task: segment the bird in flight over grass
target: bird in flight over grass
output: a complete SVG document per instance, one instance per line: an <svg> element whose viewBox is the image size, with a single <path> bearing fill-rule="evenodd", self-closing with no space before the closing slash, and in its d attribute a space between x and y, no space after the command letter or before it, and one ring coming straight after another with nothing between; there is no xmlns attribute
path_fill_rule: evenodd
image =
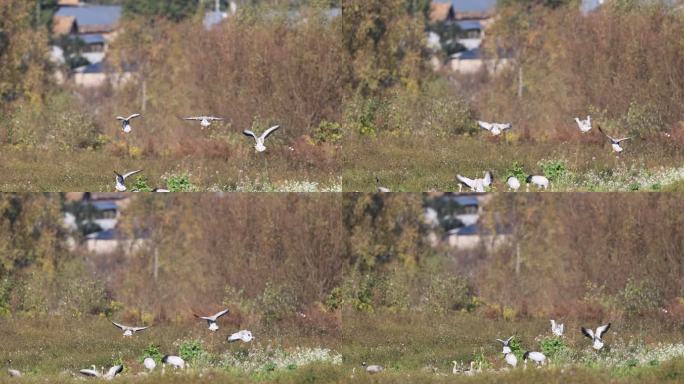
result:
<svg viewBox="0 0 684 384"><path fill-rule="evenodd" d="M224 119L219 117L209 116L198 116L194 117L187 117L183 119L185 120L200 121L200 126L201 124L202 129L209 127L213 121L223 121Z"/></svg>
<svg viewBox="0 0 684 384"><path fill-rule="evenodd" d="M208 329L211 331L215 331L219 329L218 325L217 324L217 320L221 317L227 314L229 312L228 308L210 316L200 316L196 314L193 315L196 317L207 321L209 326Z"/></svg>
<svg viewBox="0 0 684 384"><path fill-rule="evenodd" d="M618 139L614 138L608 135L601 129L600 125L599 124L598 129L598 130L611 141L611 145L614 152L619 153L623 151L623 149L620 145L621 142L626 140L630 140L633 138L631 137L620 138Z"/></svg>
<svg viewBox="0 0 684 384"><path fill-rule="evenodd" d="M281 127L277 125L269 128L263 132L261 136L257 136L255 133L250 130L244 130L243 133L244 135L253 137L256 142L255 148L257 152L262 152L266 150L264 143L265 139L275 131Z"/></svg>
<svg viewBox="0 0 684 384"><path fill-rule="evenodd" d="M116 119L122 121L123 132L125 133L129 133L133 130L130 124L130 120L135 118L141 116L138 112L127 117L117 116Z"/></svg>
<svg viewBox="0 0 684 384"><path fill-rule="evenodd" d="M123 192L127 190L125 183L126 178L127 178L132 175L142 171L143 170L136 170L134 171L129 172L122 174L120 174L115 171L114 172L116 176L115 178L116 182L115 189L120 192Z"/></svg>
<svg viewBox="0 0 684 384"><path fill-rule="evenodd" d="M138 332L149 328L151 326L139 327L134 327L121 324L115 322L110 320L110 322L118 328L123 331L123 336L129 337Z"/></svg>
<svg viewBox="0 0 684 384"><path fill-rule="evenodd" d="M470 179L461 175L457 174L456 179L461 183L459 186L459 193L461 190L461 186L465 185L475 192L485 192L485 188L491 185L493 177L491 171L485 171L484 178L480 179Z"/></svg>
<svg viewBox="0 0 684 384"><path fill-rule="evenodd" d="M588 114L586 120L581 120L577 117L573 120L575 120L579 128L582 133L586 133L590 131L592 128L591 122L591 118Z"/></svg>
<svg viewBox="0 0 684 384"><path fill-rule="evenodd" d="M241 331L234 333L228 337L228 341L230 342L234 342L240 340L244 342L250 342L253 338L252 334L250 331L246 330L241 330Z"/></svg>
<svg viewBox="0 0 684 384"><path fill-rule="evenodd" d="M492 135L497 136L504 132L504 131L512 128L512 123L491 123L477 120L477 122L480 128L484 129L490 132Z"/></svg>
<svg viewBox="0 0 684 384"><path fill-rule="evenodd" d="M592 329L581 327L581 331L584 335L592 340L592 347L597 351L603 348L604 344L602 337L605 332L611 327L611 323L607 323L609 324L599 326L594 332Z"/></svg>

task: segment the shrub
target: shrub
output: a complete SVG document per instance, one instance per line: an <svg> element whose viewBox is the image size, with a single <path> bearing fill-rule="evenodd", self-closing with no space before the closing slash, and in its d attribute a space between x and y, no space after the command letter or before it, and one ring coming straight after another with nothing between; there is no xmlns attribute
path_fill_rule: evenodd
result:
<svg viewBox="0 0 684 384"><path fill-rule="evenodd" d="M424 296L424 306L429 310L433 312L442 313L452 310L470 310L473 306L473 301L470 287L467 281L463 278L456 276L441 276L437 275L432 277L425 289Z"/></svg>
<svg viewBox="0 0 684 384"><path fill-rule="evenodd" d="M314 138L317 142L322 143L329 143L336 144L340 142L343 136L342 132L342 128L340 124L336 122L331 122L323 120L314 131Z"/></svg>
<svg viewBox="0 0 684 384"><path fill-rule="evenodd" d="M260 296L257 300L257 308L261 309L262 320L267 324L280 320L296 311L298 301L292 290L287 287L280 285L274 285L269 282Z"/></svg>
<svg viewBox="0 0 684 384"><path fill-rule="evenodd" d="M184 173L179 175L171 174L173 175L162 177L166 180L167 186L170 192L193 192L198 190L198 188L190 182L190 176Z"/></svg>
<svg viewBox="0 0 684 384"><path fill-rule="evenodd" d="M543 338L540 343L542 352L549 358L555 358L561 354L566 352L568 348L565 344L562 338L556 336Z"/></svg>
<svg viewBox="0 0 684 384"><path fill-rule="evenodd" d="M541 166L544 174L551 182L557 182L563 179L567 174L567 168L566 164L564 160L550 160L548 161L542 162Z"/></svg>
<svg viewBox="0 0 684 384"><path fill-rule="evenodd" d="M138 360L141 364L143 362L145 358L149 357L155 360L155 362L160 363L163 356L162 352L161 354L160 346L152 343L151 343L143 350L142 354Z"/></svg>
<svg viewBox="0 0 684 384"><path fill-rule="evenodd" d="M153 188L149 186L147 177L145 176L141 176L136 178L132 188L133 191L144 192L151 192Z"/></svg>
<svg viewBox="0 0 684 384"><path fill-rule="evenodd" d="M189 340L187 341L182 341L178 343L179 356L186 361L186 362L194 367L205 367L211 365L211 357L208 352L205 351L200 340Z"/></svg>
<svg viewBox="0 0 684 384"><path fill-rule="evenodd" d="M644 280L637 282L630 278L627 282L623 290L617 294L617 302L624 311L627 316L630 317L643 314L647 311L655 309L663 305L664 300L661 290L648 281Z"/></svg>

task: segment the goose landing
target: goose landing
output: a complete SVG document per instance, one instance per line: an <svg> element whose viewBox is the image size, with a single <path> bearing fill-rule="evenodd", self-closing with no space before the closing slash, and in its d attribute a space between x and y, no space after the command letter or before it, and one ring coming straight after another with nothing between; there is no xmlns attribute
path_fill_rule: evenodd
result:
<svg viewBox="0 0 684 384"><path fill-rule="evenodd" d="M490 123L478 120L477 122L480 128L484 129L490 132L494 136L498 136L504 131L512 128L512 123Z"/></svg>
<svg viewBox="0 0 684 384"><path fill-rule="evenodd" d="M197 116L195 117L187 117L183 119L185 120L196 121L200 121L200 126L201 124L202 129L209 127L213 121L220 121L224 120L223 118L211 116Z"/></svg>
<svg viewBox="0 0 684 384"><path fill-rule="evenodd" d="M582 333L588 338L592 339L592 347L597 351L603 348L604 344L602 337L605 332L610 328L611 324L612 323L608 323L608 324L600 326L596 328L595 332L590 329L582 327L581 328Z"/></svg>
<svg viewBox="0 0 684 384"><path fill-rule="evenodd" d="M129 337L138 332L149 328L149 326L141 327L133 327L125 325L120 324L110 320L110 322L118 328L123 331L123 336Z"/></svg>
<svg viewBox="0 0 684 384"><path fill-rule="evenodd" d="M208 322L208 329L211 331L215 331L219 329L217 322L218 319L228 313L229 309L225 309L225 310L219 312L211 316L201 316L194 314L195 317L205 320Z"/></svg>
<svg viewBox="0 0 684 384"><path fill-rule="evenodd" d="M264 142L267 137L275 131L281 127L277 125L272 127L271 127L262 133L262 135L257 137L255 133L250 130L243 131L244 135L253 137L256 143L255 148L257 152L262 152L266 150L266 147L264 146Z"/></svg>
<svg viewBox="0 0 684 384"><path fill-rule="evenodd" d="M132 130L132 128L129 121L137 117L141 116L138 112L127 117L117 116L116 119L122 121L122 126L124 134L125 133L130 133Z"/></svg>
<svg viewBox="0 0 684 384"><path fill-rule="evenodd" d="M562 337L564 332L564 324L558 324L554 321L556 320L550 319L551 327L552 332L555 336Z"/></svg>
<svg viewBox="0 0 684 384"><path fill-rule="evenodd" d="M621 142L632 139L632 137L628 137L622 138L617 139L610 136L603 132L599 124L598 129L599 131L610 140L611 144L611 146L614 152L619 153L623 151L624 150L620 145Z"/></svg>
<svg viewBox="0 0 684 384"><path fill-rule="evenodd" d="M142 171L143 170L136 170L134 171L129 172L122 174L120 174L115 171L114 172L116 176L115 179L116 182L115 189L120 192L123 192L127 190L125 183L126 178L127 178L133 175Z"/></svg>
<svg viewBox="0 0 684 384"><path fill-rule="evenodd" d="M581 120L577 117L573 120L575 120L578 126L578 127L582 133L586 133L590 131L592 128L591 122L591 118L588 114L586 120Z"/></svg>

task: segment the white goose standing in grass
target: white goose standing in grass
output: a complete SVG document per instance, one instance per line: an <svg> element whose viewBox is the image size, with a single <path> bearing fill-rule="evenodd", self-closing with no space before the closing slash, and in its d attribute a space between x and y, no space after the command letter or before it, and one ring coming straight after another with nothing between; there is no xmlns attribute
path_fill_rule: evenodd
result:
<svg viewBox="0 0 684 384"><path fill-rule="evenodd" d="M246 342L250 342L253 338L252 334L250 331L246 330L242 330L235 333L234 333L228 337L228 341L231 342L239 341Z"/></svg>
<svg viewBox="0 0 684 384"><path fill-rule="evenodd" d="M149 328L151 326L139 327L134 327L121 324L115 322L110 320L110 322L118 328L123 331L123 336L128 337L129 337L138 332Z"/></svg>
<svg viewBox="0 0 684 384"><path fill-rule="evenodd" d="M205 320L208 322L208 329L213 332L219 329L217 322L218 319L228 313L230 311L227 309L225 309L211 316L201 316L194 314L195 317Z"/></svg>
<svg viewBox="0 0 684 384"><path fill-rule="evenodd" d="M614 152L619 153L623 151L624 150L620 145L621 142L632 139L632 137L626 137L617 139L607 135L601 128L599 124L598 129L598 130L611 141L611 145Z"/></svg>
<svg viewBox="0 0 684 384"><path fill-rule="evenodd" d="M452 374L457 375L457 374L461 374L463 370L462 369L457 361L452 361L453 365L452 372Z"/></svg>
<svg viewBox="0 0 684 384"><path fill-rule="evenodd" d="M517 192L521 185L520 182L516 176L509 176L506 181L507 187L508 185L509 190L516 192Z"/></svg>
<svg viewBox="0 0 684 384"><path fill-rule="evenodd" d="M162 368L163 370L166 364L170 365L176 369L185 369L186 364L185 363L185 362L181 357L172 355L165 355L161 360L162 364Z"/></svg>
<svg viewBox="0 0 684 384"><path fill-rule="evenodd" d="M156 367L156 363L154 359L150 357L146 357L143 362L144 367L150 372L152 372Z"/></svg>
<svg viewBox="0 0 684 384"><path fill-rule="evenodd" d="M275 131L281 127L277 125L269 128L263 132L261 136L257 136L255 133L250 130L244 130L243 133L244 135L253 137L256 142L255 148L257 152L262 152L266 150L266 147L264 146L264 142L267 137Z"/></svg>
<svg viewBox="0 0 684 384"><path fill-rule="evenodd" d="M127 190L125 183L126 178L127 178L133 175L142 171L143 170L137 170L129 172L122 174L117 173L119 172L114 171L115 175L116 175L115 180L116 182L115 189L120 192L123 192Z"/></svg>
<svg viewBox="0 0 684 384"><path fill-rule="evenodd" d="M548 178L544 176L540 175L529 175L526 179L526 191L529 191L529 185L531 184L535 185L538 189L542 189L546 190L549 188L550 182Z"/></svg>
<svg viewBox="0 0 684 384"><path fill-rule="evenodd" d="M462 185L465 185L475 192L485 192L485 188L491 185L493 177L491 171L486 171L482 179L470 179L459 174L457 174L456 179L462 184L459 184L459 193L462 189Z"/></svg>
<svg viewBox="0 0 684 384"><path fill-rule="evenodd" d="M22 377L22 373L18 370L10 368L7 371L8 375L11 377Z"/></svg>
<svg viewBox="0 0 684 384"><path fill-rule="evenodd" d="M493 135L496 136L500 135L504 131L512 128L512 123L491 123L477 120L477 122L480 128L484 129L488 131Z"/></svg>
<svg viewBox="0 0 684 384"><path fill-rule="evenodd" d="M555 336L562 337L564 332L564 324L558 324L554 319L550 319L551 327L552 332Z"/></svg>
<svg viewBox="0 0 684 384"><path fill-rule="evenodd" d="M537 364L538 365L544 365L547 359L546 357L543 353L534 351L528 351L524 353L523 357L525 368L527 365L527 361L530 360Z"/></svg>
<svg viewBox="0 0 684 384"><path fill-rule="evenodd" d="M376 181L377 192L384 193L390 192L390 189L382 186L380 186L380 181L378 177L377 176L375 177Z"/></svg>
<svg viewBox="0 0 684 384"><path fill-rule="evenodd" d="M213 121L220 121L224 120L223 118L211 116L197 116L195 117L187 117L183 119L185 120L196 121L200 121L200 126L201 124L202 129L209 127Z"/></svg>
<svg viewBox="0 0 684 384"><path fill-rule="evenodd" d="M116 119L122 121L122 126L124 134L125 133L130 133L132 130L132 128L129 121L137 117L142 116L138 113L135 113L127 117L117 116Z"/></svg>
<svg viewBox="0 0 684 384"><path fill-rule="evenodd" d="M604 344L602 337L605 332L611 327L611 323L607 323L609 324L599 326L595 331L587 328L581 327L581 330L584 335L592 340L592 347L597 351L603 348Z"/></svg>
<svg viewBox="0 0 684 384"><path fill-rule="evenodd" d="M384 369L382 366L378 365L367 365L367 363L366 362L362 362L362 366L364 367L366 372L373 374L382 372Z"/></svg>
<svg viewBox="0 0 684 384"><path fill-rule="evenodd" d="M592 128L591 122L591 118L588 114L586 120L581 120L577 117L573 120L575 120L579 128L582 133L586 133L590 131Z"/></svg>

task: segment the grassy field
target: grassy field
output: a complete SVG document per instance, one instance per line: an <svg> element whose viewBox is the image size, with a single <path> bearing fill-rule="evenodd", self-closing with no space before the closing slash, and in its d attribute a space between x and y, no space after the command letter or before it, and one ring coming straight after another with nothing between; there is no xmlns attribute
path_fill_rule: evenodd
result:
<svg viewBox="0 0 684 384"><path fill-rule="evenodd" d="M502 321L458 313L445 316L419 313L395 314L350 314L335 326L321 327L304 319L294 320L285 325L267 327L259 325L248 326L256 336L252 344L228 344L225 337L236 328L225 323L215 335L208 332L203 321L177 325L160 325L126 339L103 317L88 317L81 319L45 318L31 319L7 317L0 319L0 358L5 364L25 373L24 382L72 382L79 369L94 365L107 367L121 361L126 367L118 382L153 382L158 380L159 371L144 376L141 361L149 344L157 344L162 354L185 354L192 367L181 374L166 372L164 382L212 382L216 381L297 383L310 382L455 382L451 372L452 360L468 362L476 359L484 364L483 372L471 378L457 377L467 382L532 382L621 383L680 382L684 376L684 348L681 329L662 329L657 323L637 322L630 325L615 323L605 338L608 348L597 355L589 346L589 342L578 331L580 324L566 322L565 352L556 355L549 366L539 369L519 367L504 373L500 346L494 339L516 334L524 348L539 350L540 341L550 336L546 320ZM386 371L371 376L359 369L362 361L383 365Z"/></svg>
<svg viewBox="0 0 684 384"><path fill-rule="evenodd" d="M516 143L479 136L437 139L393 137L352 139L346 144L343 151L343 190L348 191L376 191L375 177L379 177L381 185L396 191L416 192L433 190L444 191L459 191L455 177L457 173L472 178L481 178L485 170L492 170L495 179L492 191L506 191L505 180L515 169L521 175L546 173L551 180L551 191L681 191L684 178L684 151L679 143L665 139L654 141L636 140L625 145L625 151L617 158L606 141L588 137L561 143Z"/></svg>
<svg viewBox="0 0 684 384"><path fill-rule="evenodd" d="M285 149L272 150L261 154L249 153L243 156L221 158L217 156L205 157L190 155L183 157L143 157L117 156L104 151L85 151L63 152L34 149L21 149L7 146L0 149L0 191L114 191L114 170L120 173L141 168L142 173L126 181L130 191L137 178L144 177L150 187L170 188L169 179L186 178L187 182L178 191L291 191L296 192L341 191L341 183L337 163L332 156L321 159L304 157Z"/></svg>

